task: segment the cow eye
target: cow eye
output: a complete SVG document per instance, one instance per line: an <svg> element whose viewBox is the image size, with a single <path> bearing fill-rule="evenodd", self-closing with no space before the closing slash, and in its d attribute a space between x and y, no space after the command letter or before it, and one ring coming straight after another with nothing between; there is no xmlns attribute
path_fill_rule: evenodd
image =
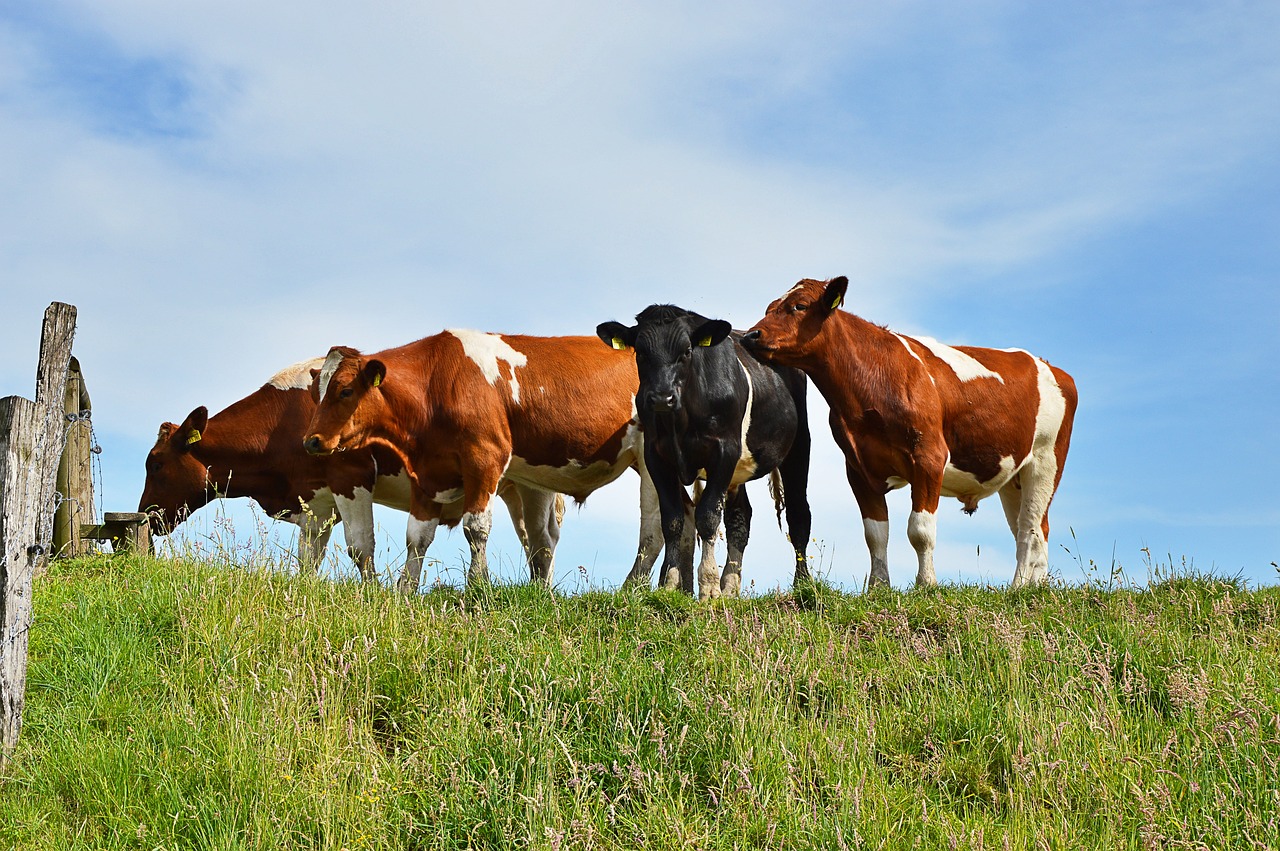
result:
<svg viewBox="0 0 1280 851"><path fill-rule="evenodd" d="M339 398L344 399L350 398L353 394L353 389L349 387L342 389L339 393Z"/></svg>
<svg viewBox="0 0 1280 851"><path fill-rule="evenodd" d="M808 309L809 305L804 303L794 303L791 309L793 313L799 313L803 312Z"/></svg>

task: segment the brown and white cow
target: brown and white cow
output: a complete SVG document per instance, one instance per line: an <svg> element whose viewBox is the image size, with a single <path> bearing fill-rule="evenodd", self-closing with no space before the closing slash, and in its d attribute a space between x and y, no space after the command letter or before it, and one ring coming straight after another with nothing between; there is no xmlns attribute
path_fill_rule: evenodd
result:
<svg viewBox="0 0 1280 851"><path fill-rule="evenodd" d="M638 382L633 354L602 348L595 337L540 337L492 334L466 330L448 330L407 345L367 356L347 347L332 348L313 388L319 405L306 434L306 451L319 455L381 447L397 454L411 481L410 528L441 519L442 503L460 500L464 518L486 510L501 477L538 490L568 494L580 501L633 466L641 475L641 542L631 577L649 576L662 544L655 493L644 468L642 441L635 417L634 398ZM531 525L532 573L544 583L552 581L555 540L538 540ZM417 569L421 554L411 545L406 575Z"/></svg>
<svg viewBox="0 0 1280 851"><path fill-rule="evenodd" d="M1022 350L948 346L929 338L900 335L839 309L845 297L848 279L840 276L829 281L803 280L771 304L743 341L763 359L797 367L807 373L829 404L831 429L845 456L847 476L863 517L865 535L871 554L870 584L888 583L887 551L888 517L885 495L890 489L910 485L912 506L907 535L918 555L917 585L935 585L936 512L941 496L957 497L971 514L983 498L998 492L1018 547L1013 587L1044 581L1047 574L1048 508L1061 479L1078 399L1071 375Z"/></svg>
<svg viewBox="0 0 1280 851"><path fill-rule="evenodd" d="M325 362L321 357L283 369L258 390L211 417L204 406L194 409L181 425L164 423L147 458L145 483L138 510L150 513L153 528L167 534L191 513L218 497L250 497L269 515L283 518L300 526L298 560L304 570L315 570L335 522L343 521L348 551L365 579L373 576L374 530L373 503L407 511L410 486L397 455L379 449L324 458L308 455L300 443L316 407L311 395L312 372ZM522 497L527 489L505 481L500 491L523 543L527 543ZM484 540L487 536L487 517L479 516L465 530L472 547L472 572L485 571ZM546 522L555 526L540 535L557 535L563 499ZM455 506L447 506L453 517L461 516Z"/></svg>

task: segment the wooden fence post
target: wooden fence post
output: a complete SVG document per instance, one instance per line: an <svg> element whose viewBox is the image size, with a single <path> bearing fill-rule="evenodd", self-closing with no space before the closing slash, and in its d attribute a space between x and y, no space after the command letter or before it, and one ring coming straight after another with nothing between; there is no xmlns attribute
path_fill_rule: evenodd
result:
<svg viewBox="0 0 1280 851"><path fill-rule="evenodd" d="M32 616L32 577L43 564L51 546L57 468L66 432L62 403L76 320L76 307L55 302L45 312L36 382L36 402L18 397L0 398L0 766L17 743L25 695L28 637Z"/></svg>
<svg viewBox="0 0 1280 851"><path fill-rule="evenodd" d="M82 525L95 523L94 488L92 469L92 446L91 403L78 360L73 355L70 359L63 408L66 430L66 443L58 469L57 492L63 497L58 503L53 535L53 557L74 557L87 554L92 546L80 536Z"/></svg>

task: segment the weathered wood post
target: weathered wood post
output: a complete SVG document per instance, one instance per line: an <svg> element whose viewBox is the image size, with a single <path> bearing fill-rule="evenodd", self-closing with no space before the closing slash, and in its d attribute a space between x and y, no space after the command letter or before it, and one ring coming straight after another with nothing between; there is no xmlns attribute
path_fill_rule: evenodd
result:
<svg viewBox="0 0 1280 851"><path fill-rule="evenodd" d="M63 497L58 503L54 524L52 556L57 557L74 557L87 554L92 547L81 535L81 525L95 523L94 488L92 472L93 435L91 421L91 402L78 360L72 355L69 366L63 406L66 425L66 441L58 469L57 492Z"/></svg>
<svg viewBox="0 0 1280 851"><path fill-rule="evenodd" d="M76 307L55 302L45 312L37 372L35 402L16 396L0 398L0 765L18 742L25 695L28 637L32 616L32 579L38 567L42 567L51 547L57 467L61 456L66 429L62 403L76 320Z"/></svg>

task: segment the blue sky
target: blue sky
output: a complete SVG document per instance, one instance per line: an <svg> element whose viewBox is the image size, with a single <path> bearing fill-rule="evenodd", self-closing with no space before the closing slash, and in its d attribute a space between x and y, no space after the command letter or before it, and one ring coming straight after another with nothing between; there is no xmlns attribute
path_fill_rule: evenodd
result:
<svg viewBox="0 0 1280 851"><path fill-rule="evenodd" d="M1052 514L1051 569L1073 582L1091 559L1144 580L1151 558L1274 583L1280 558L1280 377L1280 52L1280 7L1267 3L856 3L412 4L188 3L100 0L91 3L11 0L0 7L0 280L8 331L0 341L0 392L30 395L42 312L52 299L79 306L77 349L93 393L106 510L133 509L157 426L205 403L214 412L255 389L278 368L343 343L374 351L451 327L543 334L589 334L602 319L627 319L651 302L672 301L746 328L799 277L850 276L848 309L898 330L956 343L1027 348L1073 373L1082 394L1070 459ZM629 566L636 527L634 477L627 475L568 516L557 561L563 588L616 584ZM815 396L814 526L818 555L835 583L858 588L869 567L856 508ZM1014 548L998 505L988 503L971 519L945 501L939 515L939 579L1007 583ZM761 511L746 558L745 579L766 590L788 580L789 547ZM235 501L190 524L192 541L223 534L229 521L244 539L257 539L260 519ZM915 572L902 493L892 504L891 576L904 587ZM380 512L379 558L388 569L402 556L403 517ZM493 547L500 574L522 575L507 522L497 519ZM457 532L435 543L441 578L457 582L464 543ZM265 523L272 546L289 546L289 530Z"/></svg>

